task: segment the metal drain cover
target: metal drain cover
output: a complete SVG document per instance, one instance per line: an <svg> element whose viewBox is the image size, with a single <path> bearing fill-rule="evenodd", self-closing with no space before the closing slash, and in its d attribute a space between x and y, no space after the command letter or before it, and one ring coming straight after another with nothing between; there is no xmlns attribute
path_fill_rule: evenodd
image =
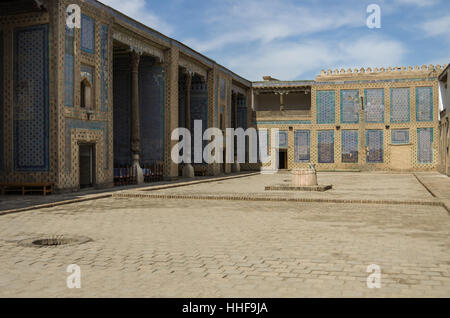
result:
<svg viewBox="0 0 450 318"><path fill-rule="evenodd" d="M79 236L70 236L56 235L54 236L44 236L26 239L22 240L18 242L19 245L29 247L50 247L65 246L82 244L93 240L87 237Z"/></svg>

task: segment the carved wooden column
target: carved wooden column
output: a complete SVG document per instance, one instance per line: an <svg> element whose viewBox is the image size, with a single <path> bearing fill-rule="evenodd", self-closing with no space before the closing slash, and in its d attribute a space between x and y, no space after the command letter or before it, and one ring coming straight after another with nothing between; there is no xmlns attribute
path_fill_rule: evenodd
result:
<svg viewBox="0 0 450 318"><path fill-rule="evenodd" d="M191 85L192 87L192 73L189 71L188 70L186 77L186 97L185 122L185 126L189 131L191 128L191 124L190 107Z"/></svg>
<svg viewBox="0 0 450 318"><path fill-rule="evenodd" d="M166 95L165 130L166 130L165 135L165 148L166 158L164 168L164 176L165 180L172 180L177 179L179 174L178 169L178 164L173 161L171 157L171 152L173 148L178 141L171 140L171 134L174 129L179 128L178 123L179 105L178 96L179 63L178 65L179 57L179 49L175 46L173 46L165 52L165 82L166 87L165 91Z"/></svg>
<svg viewBox="0 0 450 318"><path fill-rule="evenodd" d="M131 66L131 148L133 163L133 167L136 168L137 174L137 183L141 185L144 181L144 178L142 169L139 163L139 158L141 149L140 144L140 126L139 103L139 81L138 77L139 73L138 71L140 59L140 55L136 52L133 51L131 54L131 60L130 58Z"/></svg>

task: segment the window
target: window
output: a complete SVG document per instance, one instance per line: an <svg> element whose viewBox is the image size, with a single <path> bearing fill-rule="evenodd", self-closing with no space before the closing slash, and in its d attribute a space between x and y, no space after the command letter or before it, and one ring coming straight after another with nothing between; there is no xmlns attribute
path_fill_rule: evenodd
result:
<svg viewBox="0 0 450 318"><path fill-rule="evenodd" d="M94 107L94 67L86 65L81 65L81 71L80 76L81 80L80 85L80 108L93 109Z"/></svg>

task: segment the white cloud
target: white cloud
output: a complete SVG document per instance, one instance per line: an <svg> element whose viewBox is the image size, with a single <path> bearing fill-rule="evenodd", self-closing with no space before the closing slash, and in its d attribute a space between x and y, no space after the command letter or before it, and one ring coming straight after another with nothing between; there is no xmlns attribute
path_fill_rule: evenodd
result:
<svg viewBox="0 0 450 318"><path fill-rule="evenodd" d="M317 41L306 41L299 43L282 42L275 44L263 44L254 51L225 61L225 65L235 70L239 70L239 74L251 80L261 80L263 75L270 75L276 78L287 80L298 78L307 79L315 79L312 77L304 78L305 74L318 74L322 68L342 69L368 67L378 67L401 66L407 50L401 42L376 36L370 36L356 41L350 40L325 42Z"/></svg>
<svg viewBox="0 0 450 318"><path fill-rule="evenodd" d="M432 6L438 3L440 1L436 0L396 0L396 2L400 4L411 5L415 5L421 7Z"/></svg>
<svg viewBox="0 0 450 318"><path fill-rule="evenodd" d="M103 3L134 19L154 29L167 35L173 34L173 28L159 17L152 12L147 8L145 0L99 0Z"/></svg>
<svg viewBox="0 0 450 318"><path fill-rule="evenodd" d="M192 38L185 39L183 42L202 52L206 52L219 49L229 45L252 41L267 43L275 40L333 30L343 27L365 26L365 11L342 6L328 7L309 7L293 4L285 0L272 1L266 0L242 0L237 2L230 2L228 6L217 8L207 14L216 17L208 21L207 26L212 31L210 36L204 39Z"/></svg>
<svg viewBox="0 0 450 318"><path fill-rule="evenodd" d="M422 29L426 34L428 36L443 36L447 39L449 39L450 37L450 15L449 15L439 18L427 21L422 24Z"/></svg>

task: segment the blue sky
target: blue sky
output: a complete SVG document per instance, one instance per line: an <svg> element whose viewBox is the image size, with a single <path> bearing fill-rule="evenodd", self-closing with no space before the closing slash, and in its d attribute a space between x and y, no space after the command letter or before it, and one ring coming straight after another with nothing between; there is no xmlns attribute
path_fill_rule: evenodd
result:
<svg viewBox="0 0 450 318"><path fill-rule="evenodd" d="M414 65L445 64L450 63L450 0L341 0L337 1L323 0L100 0L104 3L163 33L184 43L249 80L261 80L262 75L269 75L283 80L304 79L313 79L323 69L402 66ZM372 3L381 6L381 29L369 29L366 25L366 7Z"/></svg>

